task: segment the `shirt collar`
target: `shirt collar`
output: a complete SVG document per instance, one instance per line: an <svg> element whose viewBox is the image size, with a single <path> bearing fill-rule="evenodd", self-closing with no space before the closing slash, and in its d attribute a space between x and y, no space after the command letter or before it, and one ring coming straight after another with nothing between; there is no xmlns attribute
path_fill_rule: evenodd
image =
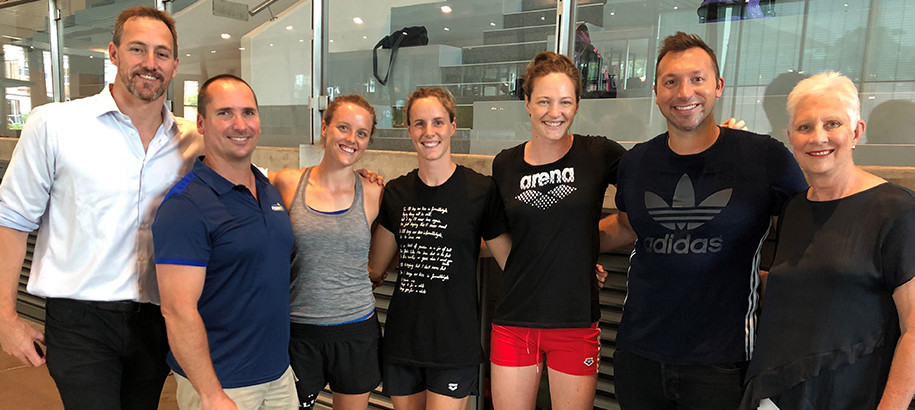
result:
<svg viewBox="0 0 915 410"><path fill-rule="evenodd" d="M207 165L203 163L204 156L199 156L196 160L192 172L204 183L220 196L232 190L235 185L220 175ZM251 170L255 177L255 184L259 192L266 184L270 184L268 178L258 169L252 165L250 165Z"/></svg>
<svg viewBox="0 0 915 410"><path fill-rule="evenodd" d="M96 101L92 104L90 109L96 117L100 117L106 114L112 113L116 115L122 115L126 117L119 109L113 98L110 85L106 85L98 94L93 97ZM163 103L161 111L163 120L162 126L168 136L172 136L176 134L178 130L177 124L171 112L167 109L165 104Z"/></svg>

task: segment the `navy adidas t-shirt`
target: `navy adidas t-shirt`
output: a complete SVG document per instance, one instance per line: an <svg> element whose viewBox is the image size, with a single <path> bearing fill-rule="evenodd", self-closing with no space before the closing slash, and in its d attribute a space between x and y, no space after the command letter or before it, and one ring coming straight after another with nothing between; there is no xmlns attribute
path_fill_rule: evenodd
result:
<svg viewBox="0 0 915 410"><path fill-rule="evenodd" d="M808 186L793 156L781 143L770 137L737 130L722 129L718 140L701 154L680 156L669 149L667 132L633 148L622 158L619 169L616 202L620 210L628 213L629 221L638 236L628 275L628 293L617 338L618 348L667 364L721 364L750 360L755 336L758 276L761 246L770 228L771 217L778 214L787 198Z"/></svg>

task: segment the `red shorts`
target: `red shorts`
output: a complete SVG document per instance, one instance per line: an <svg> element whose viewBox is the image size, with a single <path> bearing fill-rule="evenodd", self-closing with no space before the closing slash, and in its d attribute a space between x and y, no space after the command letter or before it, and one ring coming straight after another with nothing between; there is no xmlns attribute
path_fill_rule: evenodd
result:
<svg viewBox="0 0 915 410"><path fill-rule="evenodd" d="M570 375L593 375L597 373L600 359L600 331L596 322L588 328L573 328L547 329L492 325L491 350L490 359L493 364L505 367L524 367L539 364L543 355L546 354L546 365L551 369Z"/></svg>

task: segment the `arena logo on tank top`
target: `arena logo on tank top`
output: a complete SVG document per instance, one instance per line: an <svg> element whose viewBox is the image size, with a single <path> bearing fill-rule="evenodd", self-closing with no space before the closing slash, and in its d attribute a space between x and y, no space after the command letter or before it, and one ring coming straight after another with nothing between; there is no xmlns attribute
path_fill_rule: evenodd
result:
<svg viewBox="0 0 915 410"><path fill-rule="evenodd" d="M670 204L659 195L649 191L645 191L645 207L652 219L665 228L675 232L666 234L661 237L647 237L642 241L646 252L665 254L699 254L720 252L723 246L723 238L719 236L709 238L695 237L689 233L682 237L683 232L699 228L716 217L729 203L733 190L732 188L723 189L713 193L696 205L696 198L694 186L688 174L683 174L676 187Z"/></svg>
<svg viewBox="0 0 915 410"><path fill-rule="evenodd" d="M567 167L562 169L556 169L523 176L520 180L520 188L522 191L515 199L542 210L546 210L566 197L576 190L576 188L567 184L575 183L574 167ZM536 189L548 186L554 186L545 192L542 192Z"/></svg>

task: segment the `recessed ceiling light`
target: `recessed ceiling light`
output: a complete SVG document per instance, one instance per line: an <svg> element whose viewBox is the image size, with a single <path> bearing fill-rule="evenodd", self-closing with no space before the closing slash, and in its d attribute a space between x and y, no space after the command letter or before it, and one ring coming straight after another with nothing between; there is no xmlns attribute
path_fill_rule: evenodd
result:
<svg viewBox="0 0 915 410"><path fill-rule="evenodd" d="M452 12L452 8L449 6L445 5L440 7L441 11L446 14Z"/></svg>
<svg viewBox="0 0 915 410"><path fill-rule="evenodd" d="M610 15L613 16L615 15L615 12L610 12Z"/></svg>
<svg viewBox="0 0 915 410"><path fill-rule="evenodd" d="M304 39L299 39L300 44L301 43L304 42Z"/></svg>
<svg viewBox="0 0 915 410"><path fill-rule="evenodd" d="M673 8L674 10L678 10L678 6L674 6Z"/></svg>
<svg viewBox="0 0 915 410"><path fill-rule="evenodd" d="M244 51L245 49L245 47L239 47L239 50Z"/></svg>
<svg viewBox="0 0 915 410"><path fill-rule="evenodd" d="M442 28L445 30L443 31L450 31L450 28L446 27Z"/></svg>
<svg viewBox="0 0 915 410"><path fill-rule="evenodd" d="M364 22L362 18L360 17L354 17L353 20L354 23L357 24L363 24Z"/></svg>
<svg viewBox="0 0 915 410"><path fill-rule="evenodd" d="M223 39L230 39L231 37L232 36L228 33L221 33L220 36Z"/></svg>
<svg viewBox="0 0 915 410"><path fill-rule="evenodd" d="M497 25L493 22L490 22L491 27L492 26L496 26Z"/></svg>
<svg viewBox="0 0 915 410"><path fill-rule="evenodd" d="M216 50L211 50L211 52L210 50L211 54L216 53Z"/></svg>
<svg viewBox="0 0 915 410"><path fill-rule="evenodd" d="M275 45L272 43L270 43L269 46L272 47Z"/></svg>
<svg viewBox="0 0 915 410"><path fill-rule="evenodd" d="M291 25L289 25L284 28L287 30L293 30L293 26Z"/></svg>
<svg viewBox="0 0 915 410"><path fill-rule="evenodd" d="M192 55L190 53L186 53L186 57L190 57Z"/></svg>
<svg viewBox="0 0 915 410"><path fill-rule="evenodd" d="M543 22L545 20L545 16L542 16L541 19Z"/></svg>
<svg viewBox="0 0 915 410"><path fill-rule="evenodd" d="M367 36L363 35L362 37L363 39L367 39Z"/></svg>

